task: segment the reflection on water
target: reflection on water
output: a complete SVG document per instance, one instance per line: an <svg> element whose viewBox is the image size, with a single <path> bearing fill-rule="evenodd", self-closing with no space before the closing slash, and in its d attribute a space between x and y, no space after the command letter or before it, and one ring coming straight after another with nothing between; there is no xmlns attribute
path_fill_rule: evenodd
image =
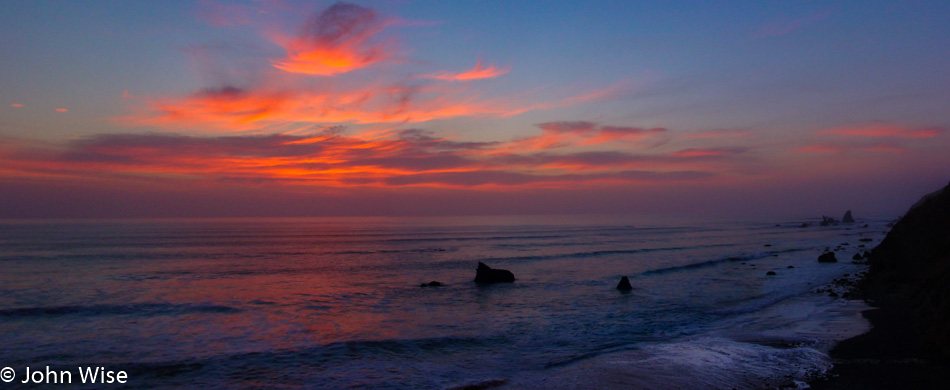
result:
<svg viewBox="0 0 950 390"><path fill-rule="evenodd" d="M70 222L13 222L0 224L0 265L0 352L11 366L103 364L129 368L131 378L159 378L148 386L214 385L251 386L263 385L436 387L555 369L607 353L639 349L641 345L705 332L715 321L764 309L856 268L851 264L819 265L813 257L825 247L866 236L878 239L881 229L799 229L795 223L652 223L622 218L535 217L485 218L364 218ZM471 282L477 261L512 270L519 280L514 284L479 286ZM635 291L624 295L613 288L622 275L630 276ZM444 287L419 288L420 283L436 280ZM767 270L778 270L778 276L765 277Z"/></svg>

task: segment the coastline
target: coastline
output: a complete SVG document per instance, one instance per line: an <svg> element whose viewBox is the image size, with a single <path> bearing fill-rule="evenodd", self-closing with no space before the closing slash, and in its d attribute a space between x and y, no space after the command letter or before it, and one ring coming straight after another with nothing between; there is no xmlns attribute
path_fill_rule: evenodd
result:
<svg viewBox="0 0 950 390"><path fill-rule="evenodd" d="M861 313L872 324L869 332L839 342L830 352L834 366L824 377L810 382L811 387L817 389L892 389L896 388L937 389L950 389L950 339L947 334L950 323L950 285L950 216L950 184L942 189L924 196L893 227L882 242L871 252L869 272L851 290L852 297L868 302L874 308Z"/></svg>

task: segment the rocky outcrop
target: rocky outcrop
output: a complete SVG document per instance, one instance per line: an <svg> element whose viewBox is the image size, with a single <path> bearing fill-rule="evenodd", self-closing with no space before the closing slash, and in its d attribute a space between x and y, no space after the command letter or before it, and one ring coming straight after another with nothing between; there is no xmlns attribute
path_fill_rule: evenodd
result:
<svg viewBox="0 0 950 390"><path fill-rule="evenodd" d="M942 189L924 197L912 207L893 227L883 240L870 254L870 268L863 289L868 299L884 308L892 307L910 313L908 321L913 322L914 328L927 348L944 357L950 357L950 184Z"/></svg>
<svg viewBox="0 0 950 390"><path fill-rule="evenodd" d="M826 252L824 253L818 257L818 262L825 263L832 263L837 262L837 260L834 252Z"/></svg>
<svg viewBox="0 0 950 390"><path fill-rule="evenodd" d="M839 222L835 219L831 217L828 217L823 215L822 217L822 221L819 226L826 226L837 225Z"/></svg>
<svg viewBox="0 0 950 390"><path fill-rule="evenodd" d="M852 211L851 210L847 210L844 215L842 219L842 223L854 223L855 221L852 215Z"/></svg>
<svg viewBox="0 0 950 390"><path fill-rule="evenodd" d="M439 287L443 286L443 284L437 281L432 281L428 283L423 283L419 286L422 287Z"/></svg>
<svg viewBox="0 0 950 390"><path fill-rule="evenodd" d="M494 269L488 266L483 263L479 262L476 271L476 276L474 280L477 283L483 284L500 283L508 283L513 282L516 280L512 272L502 269Z"/></svg>
<svg viewBox="0 0 950 390"><path fill-rule="evenodd" d="M624 291L628 291L633 289L633 288L627 276L623 276L618 284L616 288L619 290Z"/></svg>

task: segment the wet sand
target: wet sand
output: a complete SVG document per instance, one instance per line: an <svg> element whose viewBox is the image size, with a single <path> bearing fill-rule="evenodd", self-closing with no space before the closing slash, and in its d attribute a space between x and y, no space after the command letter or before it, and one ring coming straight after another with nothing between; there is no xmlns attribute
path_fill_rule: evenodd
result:
<svg viewBox="0 0 950 390"><path fill-rule="evenodd" d="M868 332L838 343L830 352L834 366L826 377L809 383L816 389L950 389L950 361L941 360L928 353L925 345L917 335L912 322L907 320L910 314L899 306L867 310L862 315L871 322L872 329Z"/></svg>

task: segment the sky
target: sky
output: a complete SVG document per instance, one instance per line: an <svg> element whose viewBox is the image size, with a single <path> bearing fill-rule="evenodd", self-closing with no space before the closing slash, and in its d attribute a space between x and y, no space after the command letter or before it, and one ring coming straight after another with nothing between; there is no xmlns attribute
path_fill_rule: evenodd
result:
<svg viewBox="0 0 950 390"><path fill-rule="evenodd" d="M267 217L365 215L627 214L638 216L781 218L836 216L851 208L856 216L897 217L922 195L950 182L950 23L950 2L595 1L413 1L343 2L278 0L105 1L0 1L0 218Z"/></svg>

